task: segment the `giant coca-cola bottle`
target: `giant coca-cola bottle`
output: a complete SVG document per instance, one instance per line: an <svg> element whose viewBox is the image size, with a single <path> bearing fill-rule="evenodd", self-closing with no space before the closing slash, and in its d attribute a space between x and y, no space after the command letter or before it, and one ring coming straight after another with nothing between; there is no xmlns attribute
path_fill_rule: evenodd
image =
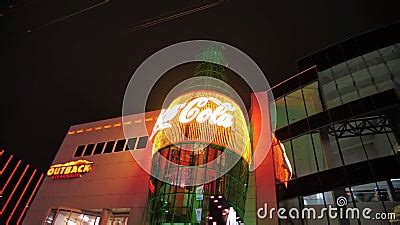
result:
<svg viewBox="0 0 400 225"><path fill-rule="evenodd" d="M198 66L194 76L202 78L193 81L161 111L150 137L153 147L152 172L153 176L150 180L149 207L150 224L225 224L228 218L240 221L244 214L248 178L249 174L249 162L251 158L251 148L247 118L244 107L238 103L237 98L231 96L231 91L224 87L224 67L208 60ZM221 50L214 46L210 46L199 57L210 57L216 60L222 60Z"/></svg>

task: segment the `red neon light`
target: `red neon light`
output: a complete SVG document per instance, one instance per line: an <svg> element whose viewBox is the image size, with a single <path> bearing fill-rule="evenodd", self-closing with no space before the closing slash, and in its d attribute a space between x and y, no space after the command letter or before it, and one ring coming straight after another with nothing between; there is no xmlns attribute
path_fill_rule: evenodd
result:
<svg viewBox="0 0 400 225"><path fill-rule="evenodd" d="M25 212L31 201L33 197L36 192L36 191L39 186L44 175L42 173L32 193L31 194L29 199L28 199L26 207L24 207L22 213L21 213L19 218L17 222L17 225L21 223L20 222Z"/></svg>
<svg viewBox="0 0 400 225"><path fill-rule="evenodd" d="M26 190L30 184L33 178L36 173L36 169L35 169L28 182L24 188L24 189L18 200L13 209L6 223L6 225L8 225L15 212L15 211L26 191Z"/></svg>
<svg viewBox="0 0 400 225"><path fill-rule="evenodd" d="M11 198L15 192L21 181L29 167L29 166L28 164L25 168L24 172L23 173L20 177L12 192L7 200L5 204L0 212L0 214L1 216L7 206L9 202L11 199Z"/></svg>
<svg viewBox="0 0 400 225"><path fill-rule="evenodd" d="M3 168L0 172L0 175L2 175L5 169L6 169L10 162L13 157L13 155L10 156L10 157Z"/></svg>
<svg viewBox="0 0 400 225"><path fill-rule="evenodd" d="M7 186L11 179L14 175L21 162L21 160L19 160L16 166L13 171L9 177L7 181L3 187L0 193L1 194L2 194Z"/></svg>

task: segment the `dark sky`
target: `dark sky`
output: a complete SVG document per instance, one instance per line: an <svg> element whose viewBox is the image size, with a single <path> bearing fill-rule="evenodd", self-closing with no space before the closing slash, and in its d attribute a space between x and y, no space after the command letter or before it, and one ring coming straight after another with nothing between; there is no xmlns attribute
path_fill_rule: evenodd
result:
<svg viewBox="0 0 400 225"><path fill-rule="evenodd" d="M1 67L0 80L1 90L0 105L0 142L1 146L32 163L35 167L45 170L51 163L70 125L120 116L123 94L128 81L135 70L147 57L166 46L185 40L206 39L221 41L239 48L253 58L267 76L272 85L297 72L296 60L323 48L358 34L399 21L399 0L386 1L346 0L323 1L319 0L241 1L231 1L216 7L142 29L134 30L135 26L147 19L171 12L198 2L178 0L159 1L153 0L146 1L114 0L89 9L88 7L101 3L101 0L84 1L80 0L15 0L14 7L9 8L6 1L2 1L0 14Z"/></svg>

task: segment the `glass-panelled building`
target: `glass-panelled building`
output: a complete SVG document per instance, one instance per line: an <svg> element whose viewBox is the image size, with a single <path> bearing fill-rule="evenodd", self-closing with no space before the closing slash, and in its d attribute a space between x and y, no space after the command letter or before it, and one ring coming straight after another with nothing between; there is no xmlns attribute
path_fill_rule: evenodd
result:
<svg viewBox="0 0 400 225"><path fill-rule="evenodd" d="M277 196L280 207L301 209L308 208L321 209L328 206L337 207L337 199L343 197L347 200L347 208L370 208L375 212L398 213L400 205L400 130L400 102L398 93L400 78L400 47L399 24L395 24L348 40L318 52L299 61L299 66L303 71L284 83L274 88L278 118L276 136L282 141L293 168L293 177L287 183L277 183ZM338 219L325 217L321 219L288 219L280 220L279 224L397 224L400 220L398 214L396 218L389 218L381 220L368 220L362 218Z"/></svg>

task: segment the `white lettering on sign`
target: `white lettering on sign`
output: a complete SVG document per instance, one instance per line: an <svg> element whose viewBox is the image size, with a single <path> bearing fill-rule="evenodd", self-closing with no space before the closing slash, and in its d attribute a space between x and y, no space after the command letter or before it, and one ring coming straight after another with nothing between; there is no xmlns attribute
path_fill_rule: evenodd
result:
<svg viewBox="0 0 400 225"><path fill-rule="evenodd" d="M153 139L154 135L159 131L167 128L171 128L173 126L168 122L174 119L179 113L178 121L183 124L188 123L194 120L199 123L203 123L207 122L212 125L221 126L225 128L232 126L233 122L233 116L228 113L236 110L230 103L224 102L212 97L199 97L188 102L176 105L169 109L163 109L160 114L157 120L151 135L149 139ZM204 108L210 101L217 105L217 109Z"/></svg>

